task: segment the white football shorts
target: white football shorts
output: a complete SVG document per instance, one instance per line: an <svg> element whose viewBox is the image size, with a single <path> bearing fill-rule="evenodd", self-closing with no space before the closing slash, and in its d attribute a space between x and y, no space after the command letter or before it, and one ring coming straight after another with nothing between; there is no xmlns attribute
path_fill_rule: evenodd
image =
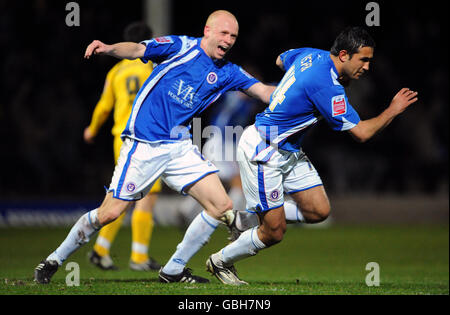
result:
<svg viewBox="0 0 450 315"><path fill-rule="evenodd" d="M262 212L277 208L284 204L284 193L290 194L312 188L316 186L323 185L322 181L317 171L307 157L302 151L298 152L290 152L279 149L267 144L265 140L262 139L254 125L247 127L243 133L240 140L237 151L237 159L239 164L242 183L247 205L247 210L251 212Z"/></svg>
<svg viewBox="0 0 450 315"><path fill-rule="evenodd" d="M129 201L142 199L149 191L155 182L160 177L171 188L180 193L185 194L184 188L198 181L209 174L218 172L218 169L209 161L204 158L199 151L197 146L193 145L190 139L181 141L166 143L148 143L136 141L129 138L125 138L121 149L119 158L116 165L108 192L113 192L113 196L116 198Z"/></svg>

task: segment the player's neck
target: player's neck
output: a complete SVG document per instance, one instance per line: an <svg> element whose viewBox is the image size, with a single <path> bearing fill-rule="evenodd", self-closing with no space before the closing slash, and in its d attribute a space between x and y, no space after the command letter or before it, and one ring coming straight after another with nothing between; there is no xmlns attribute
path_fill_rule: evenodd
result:
<svg viewBox="0 0 450 315"><path fill-rule="evenodd" d="M337 74L339 83L340 83L344 86L348 86L350 82L350 80L345 74L343 70L343 65L339 58L340 57L335 56L330 53L330 57L338 73Z"/></svg>
<svg viewBox="0 0 450 315"><path fill-rule="evenodd" d="M340 57L334 56L334 55L330 53L330 57L338 73L337 74L339 79L342 75L343 71L343 66L339 58Z"/></svg>

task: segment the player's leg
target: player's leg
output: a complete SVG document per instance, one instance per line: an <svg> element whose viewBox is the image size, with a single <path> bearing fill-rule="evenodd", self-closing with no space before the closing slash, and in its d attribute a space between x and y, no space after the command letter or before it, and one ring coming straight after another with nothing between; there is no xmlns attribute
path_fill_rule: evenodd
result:
<svg viewBox="0 0 450 315"><path fill-rule="evenodd" d="M196 216L187 229L182 241L178 244L175 252L161 271L160 278L170 280L170 276L176 275L181 273L190 259L202 247L208 242L210 237L221 222L221 218L226 210L232 209L232 204L231 200L227 195L217 175L213 173L206 176L191 186L187 188L186 192L194 198L203 206L204 210Z"/></svg>
<svg viewBox="0 0 450 315"><path fill-rule="evenodd" d="M325 191L324 186L320 185L321 186L316 186L309 189L290 194L293 200L289 202L285 202L286 214L286 219L289 222L318 223L326 220L330 213L330 205L329 200Z"/></svg>
<svg viewBox="0 0 450 315"><path fill-rule="evenodd" d="M318 223L323 221L329 216L330 210L330 204L321 179L318 173L306 155L301 152L293 168L286 176L283 184L285 192L291 196L292 200L285 202L285 209L286 221L291 222Z"/></svg>
<svg viewBox="0 0 450 315"><path fill-rule="evenodd" d="M224 212L232 208L232 203L225 190L216 173L218 170L211 162L206 160L199 152L197 147L192 145L192 141L181 143L182 149L178 157L174 157L170 162L162 178L168 186L184 194L189 194L203 206L204 210L198 214L190 224L186 231L182 241L178 245L175 252L160 272L160 281L165 282L174 282L185 281L204 282L209 282L209 280L198 277L195 279L190 275L183 275L187 269L185 267L192 256L206 243L221 221L220 219Z"/></svg>
<svg viewBox="0 0 450 315"><path fill-rule="evenodd" d="M149 191L151 186L161 174L164 170L164 165L165 161L158 156L165 156L163 150L159 150L153 151L151 147L145 144L130 139L126 139L122 148L121 153L117 165L116 165L109 190L100 207L89 212L82 216L75 224L62 244L40 264L35 270L35 278L38 283L49 283L51 277L60 265L76 250L84 244L88 242L91 236L95 233L103 226L115 220L128 208L130 203L141 198Z"/></svg>
<svg viewBox="0 0 450 315"><path fill-rule="evenodd" d="M158 194L161 190L161 180L158 180L153 186L149 193L142 199L136 202L135 208L132 214L131 220L132 232L132 251L129 265L132 270L141 271L159 270L161 266L156 260L149 256L149 247L154 228L153 211L156 202L158 198Z"/></svg>
<svg viewBox="0 0 450 315"><path fill-rule="evenodd" d="M110 256L110 249L120 228L121 227L126 214L125 210L116 220L105 226L99 231L96 241L93 247L93 250L88 253L88 256L91 263L100 268L106 270L117 270L117 268L114 264ZM113 146L114 160L116 164L119 158L120 152L123 142L120 136L115 136L113 142ZM131 204L128 210L133 206Z"/></svg>
<svg viewBox="0 0 450 315"><path fill-rule="evenodd" d="M209 257L206 264L209 271L224 284L235 285L248 284L238 277L234 267L234 263L257 254L261 250L272 246L282 241L284 235L286 230L286 223L283 206L270 210L260 214L260 220L261 224L257 227L252 228L245 231L233 242Z"/></svg>
<svg viewBox="0 0 450 315"><path fill-rule="evenodd" d="M113 198L112 193L108 193L105 198L102 204L99 208L90 211L83 215L74 225L65 239L55 251L51 253L48 257L37 266L35 270L35 281L42 284L49 283L52 276L68 257L82 246L87 243L94 234L103 226L115 220L123 212L128 208L130 202Z"/></svg>

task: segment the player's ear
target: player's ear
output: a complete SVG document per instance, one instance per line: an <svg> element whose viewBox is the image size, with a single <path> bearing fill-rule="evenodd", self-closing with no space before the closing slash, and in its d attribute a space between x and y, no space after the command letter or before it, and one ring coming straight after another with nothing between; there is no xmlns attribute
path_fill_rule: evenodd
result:
<svg viewBox="0 0 450 315"><path fill-rule="evenodd" d="M204 36L207 37L208 37L211 29L210 26L206 25L205 24L204 31Z"/></svg>
<svg viewBox="0 0 450 315"><path fill-rule="evenodd" d="M350 57L347 51L346 50L342 50L340 51L338 56L340 61L343 63L350 59Z"/></svg>

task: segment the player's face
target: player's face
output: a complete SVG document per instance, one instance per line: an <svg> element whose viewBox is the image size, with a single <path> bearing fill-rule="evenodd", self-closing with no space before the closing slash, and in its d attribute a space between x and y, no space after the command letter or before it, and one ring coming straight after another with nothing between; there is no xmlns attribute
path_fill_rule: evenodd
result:
<svg viewBox="0 0 450 315"><path fill-rule="evenodd" d="M205 30L205 36L206 44L205 51L207 55L214 59L222 59L226 54L233 46L237 38L238 34L238 25L236 21L232 18L228 17L218 17L216 21L211 26L207 26Z"/></svg>
<svg viewBox="0 0 450 315"><path fill-rule="evenodd" d="M369 64L373 57L373 52L374 52L372 47L361 47L357 53L353 54L351 58L347 59L344 65L344 70L345 76L349 79L359 79L362 74L369 70Z"/></svg>

